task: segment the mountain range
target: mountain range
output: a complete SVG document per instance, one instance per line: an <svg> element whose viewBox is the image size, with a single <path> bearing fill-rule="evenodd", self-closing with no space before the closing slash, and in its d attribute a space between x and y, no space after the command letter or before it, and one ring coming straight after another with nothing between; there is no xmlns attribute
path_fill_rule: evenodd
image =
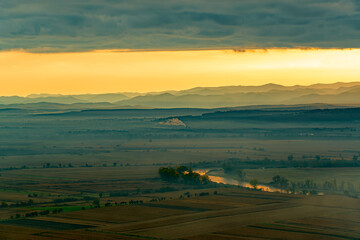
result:
<svg viewBox="0 0 360 240"><path fill-rule="evenodd" d="M258 86L234 86L212 87L199 87L186 90L143 93L117 93L95 94L64 95L56 94L33 94L25 97L15 96L6 96L0 97L0 104L7 105L48 103L57 104L73 104L97 107L116 108L126 107L130 109L132 105L137 108L212 108L231 107L255 105L306 104L320 103L327 104L360 105L360 82L343 83L342 82L330 84L316 84L308 86L285 86L274 84L269 84Z"/></svg>

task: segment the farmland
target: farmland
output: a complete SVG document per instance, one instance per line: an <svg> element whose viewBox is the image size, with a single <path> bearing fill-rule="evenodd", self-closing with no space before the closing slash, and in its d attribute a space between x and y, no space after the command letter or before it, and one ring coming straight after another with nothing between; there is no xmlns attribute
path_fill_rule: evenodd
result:
<svg viewBox="0 0 360 240"><path fill-rule="evenodd" d="M293 239L354 239L359 238L359 200L340 196L301 196L245 190L237 188L217 188L213 189L201 189L201 192L209 192L208 196L200 196L199 190L192 190L189 197L178 199L185 192L181 191L172 192L173 199L133 206L115 206L75 211L30 219L6 221L0 225L0 236L4 239L85 239L240 239L246 239L266 237L270 234L275 237ZM338 203L342 201L343 205L339 207ZM56 231L53 226L57 226Z"/></svg>
<svg viewBox="0 0 360 240"><path fill-rule="evenodd" d="M250 111L230 112L207 109L129 110L104 110L76 111L63 109L55 110L4 110L0 117L0 201L0 239L256 239L271 236L288 239L359 239L359 197L360 190L359 167L359 120L356 116L358 109L346 110L355 117L336 121L313 118L304 110L293 110L286 108L281 111ZM209 175L231 180L231 184L213 183L196 184L183 181L174 181L163 179L158 174L159 168L186 166L187 170L204 171ZM250 182L275 189L272 193L262 191ZM315 111L317 115L339 114L335 111ZM289 115L280 122L276 118L277 114ZM299 120L291 119L293 114L305 116ZM275 175L284 182L274 182ZM282 193L275 193L281 188Z"/></svg>

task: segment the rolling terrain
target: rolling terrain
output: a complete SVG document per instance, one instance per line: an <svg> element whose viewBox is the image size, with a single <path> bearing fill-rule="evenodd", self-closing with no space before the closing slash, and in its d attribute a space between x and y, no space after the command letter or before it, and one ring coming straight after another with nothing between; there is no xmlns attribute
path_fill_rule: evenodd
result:
<svg viewBox="0 0 360 240"><path fill-rule="evenodd" d="M144 203L140 205L111 206L50 215L49 216L18 220L3 221L0 225L0 236L4 239L125 239L261 239L265 238L296 239L359 239L359 200L336 196L313 196L309 197L275 194L231 188L217 188L198 191L191 191L186 199L181 198L183 192L173 192L169 200L160 200L155 203ZM341 207L336 204L340 201L344 203ZM201 196L202 192L210 195Z"/></svg>
<svg viewBox="0 0 360 240"><path fill-rule="evenodd" d="M258 95L278 94L285 100L289 90L285 87L269 85L260 87L207 89L194 89L189 92L173 92L139 96L126 96L126 100L117 101L116 95L71 96L60 102L50 102L64 96L35 95L28 98L32 101L0 105L0 239L228 239L266 239L270 235L277 239L359 239L360 149L360 109L356 103L357 97L347 104L331 104L324 102L308 104L288 104L233 106L227 103L223 107L213 108L208 106L221 104L207 101L214 91L225 92L236 91L232 94ZM160 167L175 167L181 165L214 177L212 182L201 184L165 180L159 176L158 171ZM192 106L207 105L202 108L157 108L158 103L165 103L163 97L191 99ZM312 86L312 91L322 91L322 96L357 91L356 86L336 84L324 89L322 85ZM165 104L181 106L185 103L171 101ZM308 92L295 86L291 91ZM79 98L80 102L64 103L69 100L73 101ZM202 103L196 99L199 95L203 99ZM266 192L260 189L274 189ZM273 179L281 179L281 184Z"/></svg>
<svg viewBox="0 0 360 240"><path fill-rule="evenodd" d="M71 104L88 103L107 103L106 107L137 106L157 108L216 108L255 105L299 104L311 104L316 103L348 105L359 105L360 82L354 82L352 83L318 84L307 86L285 86L273 84L268 84L260 86L246 86L202 87L187 90L144 93L118 93L96 94L65 95L53 94L33 94L26 97L12 96L0 97L0 104L17 104L40 103L46 102L48 103Z"/></svg>

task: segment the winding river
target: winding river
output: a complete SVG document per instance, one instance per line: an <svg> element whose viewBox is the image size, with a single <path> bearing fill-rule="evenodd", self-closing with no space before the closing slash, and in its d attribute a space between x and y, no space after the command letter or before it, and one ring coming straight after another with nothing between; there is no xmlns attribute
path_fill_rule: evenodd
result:
<svg viewBox="0 0 360 240"><path fill-rule="evenodd" d="M253 186L248 182L241 182L235 179L228 177L227 177L212 175L211 170L199 169L194 171L200 174L200 175L204 175L206 174L212 182L226 184L230 185L241 186L247 188L253 189ZM286 191L276 188L271 187L264 185L257 185L256 189L263 191L270 192L277 192L286 193Z"/></svg>

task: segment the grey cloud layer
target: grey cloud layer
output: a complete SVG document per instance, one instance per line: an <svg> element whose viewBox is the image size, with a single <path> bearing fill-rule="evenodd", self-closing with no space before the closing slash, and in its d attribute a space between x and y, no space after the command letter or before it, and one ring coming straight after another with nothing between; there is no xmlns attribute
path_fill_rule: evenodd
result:
<svg viewBox="0 0 360 240"><path fill-rule="evenodd" d="M166 0L89 0L85 1L79 0L2 0L0 4L0 50L19 49L25 49L31 51L85 51L95 49L112 49L119 48L142 49L174 49L235 47L240 48L259 47L259 48L304 46L326 48L334 47L341 48L353 48L360 47L360 1L356 0L226 0L186 0L180 1Z"/></svg>

